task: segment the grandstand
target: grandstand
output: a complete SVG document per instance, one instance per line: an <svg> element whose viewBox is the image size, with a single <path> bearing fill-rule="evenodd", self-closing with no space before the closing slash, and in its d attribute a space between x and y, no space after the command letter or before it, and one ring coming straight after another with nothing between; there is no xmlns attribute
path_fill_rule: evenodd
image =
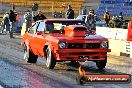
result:
<svg viewBox="0 0 132 88"><path fill-rule="evenodd" d="M85 1L86 0L0 0L1 3L3 4L7 4L12 5L13 4L17 7L26 7L31 8L34 2L37 2L39 5L39 9L43 10L41 11L45 13L50 13L54 11L59 12L61 11L64 12L67 10L65 6L64 8L63 5L67 6L65 5L71 5L73 8L75 12L75 14L78 14L80 9L82 5Z"/></svg>
<svg viewBox="0 0 132 88"><path fill-rule="evenodd" d="M101 0L101 2L96 12L97 15L102 15L106 12L104 11L108 11L111 15L119 15L120 12L123 12L123 15L126 16L132 16L132 6L130 4L130 0Z"/></svg>

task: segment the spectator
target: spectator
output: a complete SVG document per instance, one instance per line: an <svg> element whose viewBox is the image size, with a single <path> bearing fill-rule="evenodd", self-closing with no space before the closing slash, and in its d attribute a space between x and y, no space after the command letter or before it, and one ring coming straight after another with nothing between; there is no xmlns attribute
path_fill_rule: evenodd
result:
<svg viewBox="0 0 132 88"><path fill-rule="evenodd" d="M88 29L87 31L93 32L91 31L96 31L96 22L95 18L96 16L93 9L90 9L90 10L87 17L86 22Z"/></svg>
<svg viewBox="0 0 132 88"><path fill-rule="evenodd" d="M38 3L34 3L32 7L32 16L33 18L36 14L36 10L37 12L39 5L38 7Z"/></svg>
<svg viewBox="0 0 132 88"><path fill-rule="evenodd" d="M15 5L13 3L12 8L12 10L15 10Z"/></svg>
<svg viewBox="0 0 132 88"><path fill-rule="evenodd" d="M10 31L10 24L9 17L9 13L5 13L5 15L3 17L3 28L2 32L3 34L3 30L6 29L6 31Z"/></svg>
<svg viewBox="0 0 132 88"><path fill-rule="evenodd" d="M69 4L68 9L68 11L66 13L66 18L69 19L74 19L74 10L72 10L72 8Z"/></svg>
<svg viewBox="0 0 132 88"><path fill-rule="evenodd" d="M19 26L20 23L19 22L20 18L19 13L16 12L15 15L16 13L16 28L17 30L15 31L20 31L20 24Z"/></svg>
<svg viewBox="0 0 132 88"><path fill-rule="evenodd" d="M14 10L10 10L9 16L11 28L10 26L10 38L13 38L13 30L15 30L16 22L16 16L14 12L12 11Z"/></svg>
<svg viewBox="0 0 132 88"><path fill-rule="evenodd" d="M82 9L82 15L86 15L87 13L86 7Z"/></svg>
<svg viewBox="0 0 132 88"><path fill-rule="evenodd" d="M106 10L106 14L105 12L104 17L107 27L109 26L110 16L110 15Z"/></svg>
<svg viewBox="0 0 132 88"><path fill-rule="evenodd" d="M38 3L34 3L32 7L32 11L37 11L38 9Z"/></svg>
<svg viewBox="0 0 132 88"><path fill-rule="evenodd" d="M34 21L42 20L47 19L45 16L45 14L44 16L40 10L39 9L38 13L39 14L34 17L33 18Z"/></svg>
<svg viewBox="0 0 132 88"><path fill-rule="evenodd" d="M24 16L24 21L26 24L26 30L27 32L28 28L30 28L32 24L32 15L28 9L26 13Z"/></svg>
<svg viewBox="0 0 132 88"><path fill-rule="evenodd" d="M19 15L16 11L15 15L16 13L16 21L20 20L19 19Z"/></svg>

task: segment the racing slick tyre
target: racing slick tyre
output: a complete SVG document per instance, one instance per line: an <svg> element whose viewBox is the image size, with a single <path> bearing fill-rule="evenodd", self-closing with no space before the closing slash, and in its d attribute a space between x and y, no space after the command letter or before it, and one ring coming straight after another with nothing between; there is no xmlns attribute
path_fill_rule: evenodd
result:
<svg viewBox="0 0 132 88"><path fill-rule="evenodd" d="M46 65L48 69L53 69L55 67L56 63L56 59L55 59L51 50L49 46L46 50Z"/></svg>
<svg viewBox="0 0 132 88"><path fill-rule="evenodd" d="M29 48L25 43L24 46L24 59L29 63L36 63L37 61L38 56L31 52Z"/></svg>
<svg viewBox="0 0 132 88"><path fill-rule="evenodd" d="M103 70L105 68L107 61L107 57L104 59L106 60L96 61L96 66L97 66L99 70Z"/></svg>

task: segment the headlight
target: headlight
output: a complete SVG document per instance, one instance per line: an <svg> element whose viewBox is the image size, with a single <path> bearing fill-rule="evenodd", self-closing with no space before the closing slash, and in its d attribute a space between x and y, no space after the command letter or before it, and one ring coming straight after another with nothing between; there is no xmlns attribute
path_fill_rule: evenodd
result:
<svg viewBox="0 0 132 88"><path fill-rule="evenodd" d="M59 43L59 48L64 49L62 48L66 48L66 43L62 42Z"/></svg>
<svg viewBox="0 0 132 88"><path fill-rule="evenodd" d="M101 44L101 48L108 48L108 41L103 41Z"/></svg>

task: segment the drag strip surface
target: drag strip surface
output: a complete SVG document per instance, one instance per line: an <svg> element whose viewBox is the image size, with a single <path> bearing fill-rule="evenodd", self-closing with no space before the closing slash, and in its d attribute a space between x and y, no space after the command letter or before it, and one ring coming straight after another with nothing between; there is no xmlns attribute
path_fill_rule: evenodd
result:
<svg viewBox="0 0 132 88"><path fill-rule="evenodd" d="M7 88L82 88L80 87L85 88L131 88L131 84L87 84L83 86L78 85L76 82L76 78L78 74L77 68L72 67L62 63L56 65L55 69L51 70L48 70L45 65L45 60L44 60L41 58L39 58L37 64L30 64L26 63L23 59L23 50L21 46L20 47L21 39L19 38L9 39L8 35L0 35L1 36L0 41L0 74L1 72L0 79L0 85ZM109 56L109 61L105 71L100 71L96 68L95 63L84 63L85 66L86 64L86 69L88 74L92 73L93 74L110 74L110 73L114 74L118 74L127 73L132 74L131 65L131 61L127 58L125 58L126 60L119 58L120 57Z"/></svg>
<svg viewBox="0 0 132 88"><path fill-rule="evenodd" d="M49 77L48 77L44 75L39 74L35 72L33 72L27 69L25 69L17 65L6 60L5 59L7 58L1 58L0 61L0 73L2 73L0 77L2 85L5 88L5 87L8 88L24 88L22 87L27 88L46 88L44 87L49 88L59 88L57 87L61 88L59 87L63 88L61 87L70 88L68 87L72 88L74 86L69 86L71 85L67 84L67 82L60 81L56 79Z"/></svg>

